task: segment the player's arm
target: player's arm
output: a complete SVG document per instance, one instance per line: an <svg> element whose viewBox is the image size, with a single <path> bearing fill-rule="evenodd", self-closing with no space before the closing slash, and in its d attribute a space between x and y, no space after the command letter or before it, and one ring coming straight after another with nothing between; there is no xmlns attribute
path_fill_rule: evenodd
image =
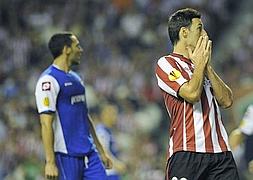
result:
<svg viewBox="0 0 253 180"><path fill-rule="evenodd" d="M55 177L58 176L58 171L55 160L54 147L54 136L52 124L53 122L53 114L40 114L41 131L42 139L44 147L45 155L46 159L45 172L45 176L50 179Z"/></svg>
<svg viewBox="0 0 253 180"><path fill-rule="evenodd" d="M54 137L52 125L54 117L54 113L56 110L56 100L59 90L59 86L57 81L52 76L48 75L44 75L38 80L35 91L36 103L40 117L41 128L42 140L44 148L46 160L45 169L45 174L46 178L53 178L57 176L58 176L58 170L56 166L55 160L54 149Z"/></svg>
<svg viewBox="0 0 253 180"><path fill-rule="evenodd" d="M211 50L211 42L208 38L207 36L200 36L200 37L195 48L193 52L192 53L192 49L188 48L189 57L193 63L195 67L192 76L191 80L185 83L180 87L179 92L178 92L180 97L191 103L195 103L196 102L200 99L203 88L204 75L207 63L208 63L208 57Z"/></svg>
<svg viewBox="0 0 253 180"><path fill-rule="evenodd" d="M93 122L89 114L88 116L88 120L90 127L90 132L94 140L96 146L99 152L103 162L106 167L106 168L111 169L112 167L112 161L109 156L106 150L104 149L97 136Z"/></svg>
<svg viewBox="0 0 253 180"><path fill-rule="evenodd" d="M183 84L180 88L178 93L180 97L181 97L187 101L188 102L192 103L192 104L199 101L202 91L203 87L204 73L205 68L204 66L200 66L195 68L193 73L192 78L191 80Z"/></svg>
<svg viewBox="0 0 253 180"><path fill-rule="evenodd" d="M214 95L219 105L223 108L227 108L231 106L233 102L233 95L232 91L222 80L217 74L211 66L210 61L211 63L211 59L212 51L211 50L209 54L209 59L206 70L206 74L211 83L213 89Z"/></svg>
<svg viewBox="0 0 253 180"><path fill-rule="evenodd" d="M113 168L118 172L121 173L125 173L126 169L126 165L122 162L116 157L111 153L110 148L110 144L109 140L110 141L108 136L111 136L105 131L103 131L98 129L96 132L97 132L97 136L102 145L105 149L111 158L113 164Z"/></svg>
<svg viewBox="0 0 253 180"><path fill-rule="evenodd" d="M234 149L235 148L243 142L246 135L249 136L253 134L253 123L252 119L253 111L253 106L251 105L249 105L240 123L239 127L234 130L230 133L229 140L232 149Z"/></svg>
<svg viewBox="0 0 253 180"><path fill-rule="evenodd" d="M227 108L231 106L233 102L233 94L231 90L222 80L216 73L213 68L209 65L207 67L207 76L211 83L213 89L214 95L217 100L219 105L224 108Z"/></svg>
<svg viewBox="0 0 253 180"><path fill-rule="evenodd" d="M109 155L111 158L114 170L115 168L117 172L121 173L121 174L126 172L126 165L118 159L112 154L108 151L109 153Z"/></svg>

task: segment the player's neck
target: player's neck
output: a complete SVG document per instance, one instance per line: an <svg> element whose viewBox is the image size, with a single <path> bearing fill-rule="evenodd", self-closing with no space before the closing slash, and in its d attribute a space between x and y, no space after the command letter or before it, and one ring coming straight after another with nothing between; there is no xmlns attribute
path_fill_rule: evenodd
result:
<svg viewBox="0 0 253 180"><path fill-rule="evenodd" d="M189 58L189 54L187 50L185 44L184 46L183 42L179 42L174 46L173 53L174 53L184 56L185 58Z"/></svg>
<svg viewBox="0 0 253 180"><path fill-rule="evenodd" d="M60 70L62 70L67 73L70 71L70 67L67 60L67 57L62 56L58 56L60 57L55 58L53 64L57 66Z"/></svg>

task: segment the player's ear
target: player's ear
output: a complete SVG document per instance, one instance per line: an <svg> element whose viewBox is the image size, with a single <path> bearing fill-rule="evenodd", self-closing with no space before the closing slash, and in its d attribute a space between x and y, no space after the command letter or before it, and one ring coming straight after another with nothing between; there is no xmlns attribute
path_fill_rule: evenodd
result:
<svg viewBox="0 0 253 180"><path fill-rule="evenodd" d="M63 53L66 54L70 54L71 50L71 48L66 45L65 45L63 49Z"/></svg>
<svg viewBox="0 0 253 180"><path fill-rule="evenodd" d="M179 33L179 39L183 39L187 38L189 30L189 29L185 27L181 27Z"/></svg>

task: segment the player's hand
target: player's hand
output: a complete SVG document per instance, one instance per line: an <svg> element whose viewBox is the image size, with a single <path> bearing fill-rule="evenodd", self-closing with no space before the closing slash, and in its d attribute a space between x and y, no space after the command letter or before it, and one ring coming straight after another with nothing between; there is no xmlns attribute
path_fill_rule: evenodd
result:
<svg viewBox="0 0 253 180"><path fill-rule="evenodd" d="M194 50L190 47L187 47L188 52L189 56L189 57L195 66L200 66L204 68L207 64L209 61L211 56L211 52L212 42L206 34L205 35L201 35L198 40L198 41Z"/></svg>
<svg viewBox="0 0 253 180"><path fill-rule="evenodd" d="M229 136L229 143L231 147L232 150L236 149L243 141L243 135L239 129L234 129L236 130L233 130Z"/></svg>
<svg viewBox="0 0 253 180"><path fill-rule="evenodd" d="M253 160L251 160L248 164L248 168L249 172L253 174Z"/></svg>
<svg viewBox="0 0 253 180"><path fill-rule="evenodd" d="M127 168L125 164L123 162L119 161L116 161L118 162L113 164L115 169L121 174L125 173Z"/></svg>
<svg viewBox="0 0 253 180"><path fill-rule="evenodd" d="M102 154L104 155L101 155L102 161L106 169L111 169L113 165L111 158L106 154Z"/></svg>
<svg viewBox="0 0 253 180"><path fill-rule="evenodd" d="M45 168L45 175L46 179L50 179L55 180L58 178L58 169L55 163L46 163Z"/></svg>

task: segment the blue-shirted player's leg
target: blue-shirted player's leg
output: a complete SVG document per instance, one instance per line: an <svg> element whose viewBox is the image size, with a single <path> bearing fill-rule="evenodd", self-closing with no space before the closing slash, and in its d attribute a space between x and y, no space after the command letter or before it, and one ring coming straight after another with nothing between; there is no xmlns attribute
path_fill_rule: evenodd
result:
<svg viewBox="0 0 253 180"><path fill-rule="evenodd" d="M81 157L72 157L67 155L56 153L56 163L58 168L59 176L58 180L82 180L82 174L84 165L83 158Z"/></svg>
<svg viewBox="0 0 253 180"><path fill-rule="evenodd" d="M85 167L84 173L83 180L105 180L107 179L105 170L101 160L99 156L98 157L98 153L94 151L88 156L88 160L87 167Z"/></svg>

